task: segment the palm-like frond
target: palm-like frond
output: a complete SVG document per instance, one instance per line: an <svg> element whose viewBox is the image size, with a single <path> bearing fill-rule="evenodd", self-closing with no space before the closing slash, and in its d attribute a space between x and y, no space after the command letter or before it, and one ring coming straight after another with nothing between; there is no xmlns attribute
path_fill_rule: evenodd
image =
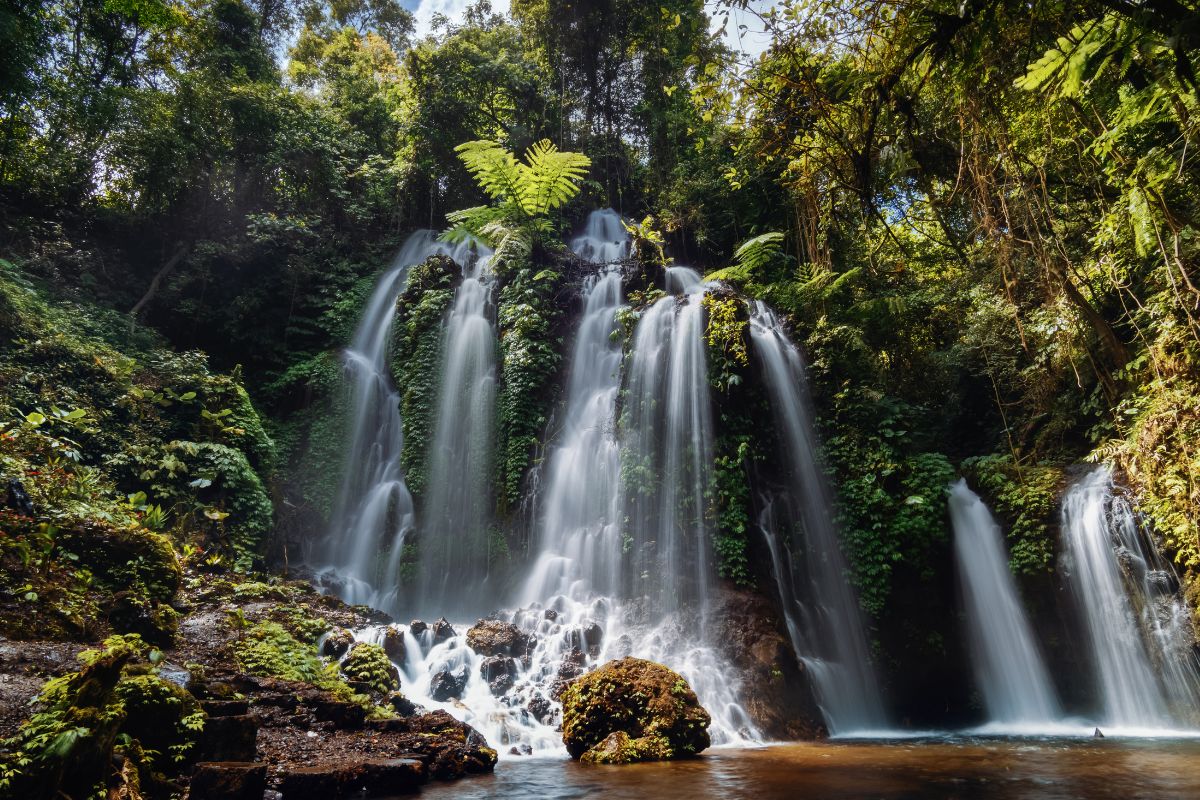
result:
<svg viewBox="0 0 1200 800"><path fill-rule="evenodd" d="M566 203L579 192L579 183L584 179L591 164L590 158L581 153L560 151L549 139L543 139L530 147L525 153L525 163L518 165L520 176L520 200L523 210L531 216L544 214Z"/></svg>
<svg viewBox="0 0 1200 800"><path fill-rule="evenodd" d="M510 203L493 206L480 206L464 209L446 214L451 227L441 235L441 239L456 244L475 238L483 241L489 246L493 246L483 232L489 225L506 219L512 210Z"/></svg>
<svg viewBox="0 0 1200 800"><path fill-rule="evenodd" d="M778 258L782 251L782 246L784 239L784 234L780 232L768 232L745 241L735 252L735 265L745 272L752 274L756 273Z"/></svg>
<svg viewBox="0 0 1200 800"><path fill-rule="evenodd" d="M461 144L455 148L460 158L483 190L494 199L521 202L524 170L515 157L497 142L485 140L476 140Z"/></svg>

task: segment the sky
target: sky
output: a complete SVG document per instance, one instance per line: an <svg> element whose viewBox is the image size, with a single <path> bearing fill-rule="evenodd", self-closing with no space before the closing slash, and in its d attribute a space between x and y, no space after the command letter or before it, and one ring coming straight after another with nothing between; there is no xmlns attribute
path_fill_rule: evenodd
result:
<svg viewBox="0 0 1200 800"><path fill-rule="evenodd" d="M761 23L752 15L739 10L733 10L724 38L727 45L734 51L743 53L746 57L754 58L766 48L769 39L762 31ZM433 16L440 13L454 22L461 21L465 9L474 0L401 0L404 6L414 12L417 36L423 36L430 32L430 26ZM510 7L510 0L491 0L494 12L507 13ZM764 1L751 3L762 10L769 7L772 3ZM718 6L715 2L707 2L709 13L713 13ZM713 17L713 30L719 26L721 17ZM739 25L747 25L747 30L741 32Z"/></svg>

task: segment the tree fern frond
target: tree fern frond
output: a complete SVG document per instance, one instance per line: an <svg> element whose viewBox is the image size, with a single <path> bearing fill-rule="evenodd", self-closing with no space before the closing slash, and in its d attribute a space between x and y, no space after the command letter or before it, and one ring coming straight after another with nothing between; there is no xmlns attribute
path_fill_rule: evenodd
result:
<svg viewBox="0 0 1200 800"><path fill-rule="evenodd" d="M735 266L750 275L758 272L778 258L782 252L782 246L784 239L784 234L780 232L767 232L746 241L738 247L734 258Z"/></svg>
<svg viewBox="0 0 1200 800"><path fill-rule="evenodd" d="M458 145L455 149L460 159L484 191L495 200L508 200L520 202L522 194L523 170L513 155L497 142L486 140L475 140Z"/></svg>
<svg viewBox="0 0 1200 800"><path fill-rule="evenodd" d="M530 216L544 214L566 203L579 192L579 184L585 177L592 162L585 154L559 151L550 140L544 139L529 147L525 155L525 163L518 165L521 176L520 185L521 190L520 199L523 210Z"/></svg>

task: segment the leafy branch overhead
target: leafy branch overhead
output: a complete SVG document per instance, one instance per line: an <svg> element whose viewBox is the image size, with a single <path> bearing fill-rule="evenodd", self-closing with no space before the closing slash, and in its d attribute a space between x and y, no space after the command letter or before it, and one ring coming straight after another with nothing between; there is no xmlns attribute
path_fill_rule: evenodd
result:
<svg viewBox="0 0 1200 800"><path fill-rule="evenodd" d="M457 243L475 238L495 249L497 262L503 263L530 252L534 243L553 231L547 215L576 196L592 162L585 154L559 150L549 139L543 139L528 148L521 162L498 142L486 140L468 141L454 149L482 190L496 202L492 205L468 208L447 214L452 227L442 236L445 240Z"/></svg>

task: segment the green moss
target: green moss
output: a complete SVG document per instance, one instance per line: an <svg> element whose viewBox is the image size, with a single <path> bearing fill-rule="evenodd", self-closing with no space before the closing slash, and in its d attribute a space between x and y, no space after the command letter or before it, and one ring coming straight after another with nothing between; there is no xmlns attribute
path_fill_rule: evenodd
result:
<svg viewBox="0 0 1200 800"><path fill-rule="evenodd" d="M354 693L341 678L336 664L327 664L320 659L314 643L303 643L277 622L259 622L246 631L231 645L234 657L240 669L248 674L307 683L330 692L340 699L347 701L356 699Z"/></svg>
<svg viewBox="0 0 1200 800"><path fill-rule="evenodd" d="M408 487L418 498L424 491L426 483L428 446L434 436L440 377L442 344L442 322L453 298L453 289L460 271L452 260L443 256L436 256L411 269L406 290L400 295L392 342L393 370L397 386L401 387L401 407L405 438L402 459Z"/></svg>
<svg viewBox="0 0 1200 800"><path fill-rule="evenodd" d="M508 265L508 281L500 293L498 307L501 359L502 385L497 401L498 421L500 505L502 511L518 507L524 479L554 403L557 392L553 382L560 363L562 341L555 332L564 312L563 304L555 298L565 285L562 274L554 268L545 268L529 263L514 262Z"/></svg>
<svg viewBox="0 0 1200 800"><path fill-rule="evenodd" d="M341 672L347 681L366 684L375 694L384 695L399 689L399 681L394 667L381 646L367 643L360 643L353 646L346 658L340 665Z"/></svg>
<svg viewBox="0 0 1200 800"><path fill-rule="evenodd" d="M1062 468L1046 464L1015 467L1010 455L992 455L970 459L964 462L963 469L972 477L990 506L1000 519L1007 523L1011 570L1017 574L1044 574L1053 569L1055 558L1055 532L1057 525L1060 490L1064 481Z"/></svg>
<svg viewBox="0 0 1200 800"><path fill-rule="evenodd" d="M103 649L81 653L82 669L47 682L39 697L43 709L23 724L17 735L3 743L4 758L0 763L0 793L14 797L83 797L126 796L131 786L147 798L166 798L173 792L167 778L178 775L202 729L205 716L188 692L155 676L153 666L138 662L147 649L137 636L108 638ZM113 755L123 755L134 770L113 771Z"/></svg>

